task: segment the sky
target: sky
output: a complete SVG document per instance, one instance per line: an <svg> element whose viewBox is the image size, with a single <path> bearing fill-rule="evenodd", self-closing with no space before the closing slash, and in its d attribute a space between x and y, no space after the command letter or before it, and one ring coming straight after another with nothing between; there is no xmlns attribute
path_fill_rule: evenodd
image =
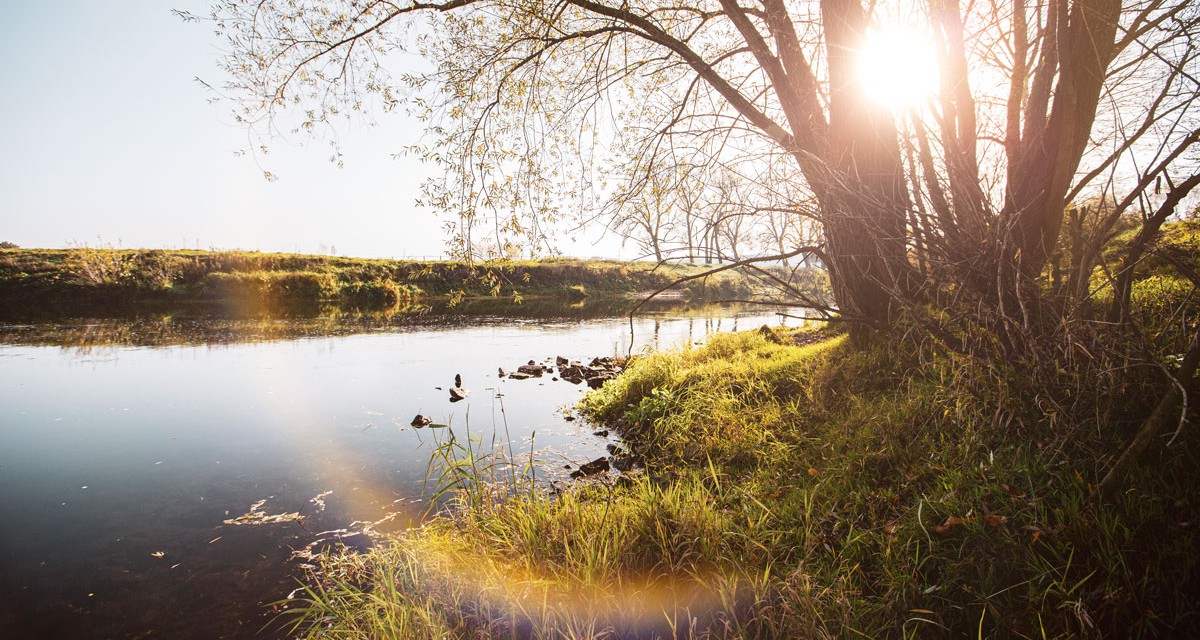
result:
<svg viewBox="0 0 1200 640"><path fill-rule="evenodd" d="M177 8L205 16L209 3L201 0L64 0L57 2L12 2L0 10L0 69L4 77L0 109L0 239L26 247L91 247L238 249L268 251L328 252L359 257L440 257L445 250L444 220L415 206L419 185L433 170L415 159L393 156L420 140L421 126L401 113L384 114L375 126L354 122L339 132L344 169L329 162L330 150L325 140L276 140L268 157L234 154L247 146L247 132L232 122L228 104L209 102L213 95L196 78L219 85L223 77L217 66L222 44L209 25L183 22L170 11ZM610 255L614 248L584 241L562 249L570 255ZM278 176L272 183L262 177L265 169Z"/></svg>

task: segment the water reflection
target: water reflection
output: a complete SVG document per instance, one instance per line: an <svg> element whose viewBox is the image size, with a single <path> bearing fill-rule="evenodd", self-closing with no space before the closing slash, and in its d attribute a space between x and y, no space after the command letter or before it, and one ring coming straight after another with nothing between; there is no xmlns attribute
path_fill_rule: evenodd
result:
<svg viewBox="0 0 1200 640"><path fill-rule="evenodd" d="M577 360L699 340L712 331L745 329L781 321L771 314L739 308L658 308L632 321L598 305L550 308L488 300L463 304L451 311L433 306L385 315L333 312L314 315L231 317L192 309L105 319L7 322L0 333L0 483L0 638L253 637L266 619L262 605L292 590L295 563L288 558L332 529L402 530L420 515L433 431L410 426L416 413L500 443L510 434L515 455L533 455L547 472L602 455L608 441L562 413L580 397L584 387L548 378L519 381L498 378L498 369L559 356ZM304 516L249 526L226 523L253 512ZM451 405L447 391L458 375L472 392L465 401Z"/></svg>
<svg viewBox="0 0 1200 640"><path fill-rule="evenodd" d="M83 348L111 345L156 346L222 344L350 335L386 331L423 330L485 324L538 323L561 321L581 321L625 316L637 303L626 298L600 298L570 304L549 300L470 299L453 305L442 299L384 310L363 311L334 306L316 306L233 311L224 307L199 305L151 311L142 310L86 316L63 316L21 313L17 308L0 313L0 343ZM680 300L651 301L643 305L636 315L641 318L689 317L689 337L698 335L694 323L698 320L705 323L700 333L736 329L739 314L763 315L762 309L740 305L691 304ZM661 320L654 320L653 335L658 336Z"/></svg>

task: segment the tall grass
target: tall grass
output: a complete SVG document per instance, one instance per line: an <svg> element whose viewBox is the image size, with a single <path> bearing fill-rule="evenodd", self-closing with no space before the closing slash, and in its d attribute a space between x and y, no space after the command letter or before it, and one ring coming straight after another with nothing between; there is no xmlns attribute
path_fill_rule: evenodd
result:
<svg viewBox="0 0 1200 640"><path fill-rule="evenodd" d="M456 482L441 484L459 505L366 556L330 557L312 579L352 572L358 581L338 592L309 592L300 600L300 628L312 637L387 637L396 624L420 637L570 638L1051 637L1184 637L1200 626L1200 573L1193 525L1200 511L1192 496L1200 460L1190 442L1163 452L1152 467L1139 470L1126 495L1098 507L1089 491L1125 436L1108 425L1065 424L1080 416L1058 416L1056 425L1026 405L1022 383L965 359L852 347L839 337L805 347L791 346L788 334L755 332L714 338L705 347L645 356L581 404L585 414L619 427L628 445L647 461L643 471L550 493L495 469L473 440L442 450Z"/></svg>

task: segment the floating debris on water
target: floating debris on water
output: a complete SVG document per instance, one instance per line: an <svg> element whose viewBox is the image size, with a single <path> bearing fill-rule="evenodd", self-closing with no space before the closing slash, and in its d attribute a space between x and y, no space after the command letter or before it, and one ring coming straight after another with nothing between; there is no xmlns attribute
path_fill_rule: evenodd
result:
<svg viewBox="0 0 1200 640"><path fill-rule="evenodd" d="M317 512L321 512L325 510L326 505L325 498L332 494L334 490L327 490L312 498L309 502L315 506Z"/></svg>
<svg viewBox="0 0 1200 640"><path fill-rule="evenodd" d="M268 500L275 496L270 496L252 504L248 512L235 518L223 520L224 524L237 525L254 525L296 521L299 521L303 519L299 512L293 512L277 514L267 514L262 508Z"/></svg>

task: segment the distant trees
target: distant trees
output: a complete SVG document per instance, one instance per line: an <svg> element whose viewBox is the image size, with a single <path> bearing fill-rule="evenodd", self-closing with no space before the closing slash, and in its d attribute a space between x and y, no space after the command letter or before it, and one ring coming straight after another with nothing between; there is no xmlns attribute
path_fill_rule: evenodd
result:
<svg viewBox="0 0 1200 640"><path fill-rule="evenodd" d="M0 244L0 249L15 249L20 248L18 244L8 241L2 241Z"/></svg>

